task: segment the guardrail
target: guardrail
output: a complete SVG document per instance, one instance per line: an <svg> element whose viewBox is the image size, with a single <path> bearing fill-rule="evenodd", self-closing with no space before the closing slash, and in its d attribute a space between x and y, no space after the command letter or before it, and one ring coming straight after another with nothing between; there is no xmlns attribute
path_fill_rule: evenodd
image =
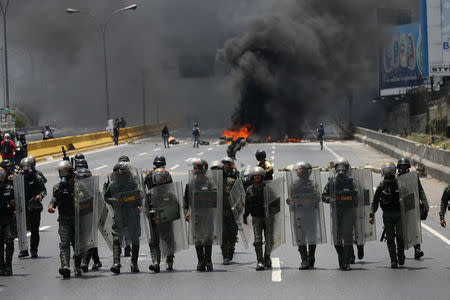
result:
<svg viewBox="0 0 450 300"><path fill-rule="evenodd" d="M411 156L412 160L423 164L429 174L438 179L446 182L450 184L450 151L446 151L441 149L431 147L403 138L375 131L360 127L355 127L355 131L354 138L359 141L367 144L374 148L395 158L406 157Z"/></svg>
<svg viewBox="0 0 450 300"><path fill-rule="evenodd" d="M44 141L30 142L28 145L28 150L29 154L34 155L38 161L50 156L55 157L61 157L62 155L61 147L64 146L68 154L76 152L91 150L108 146L114 145L113 138L107 130L103 132L100 132L74 136L53 139ZM129 141L135 139L144 137L156 133L160 132L163 126L168 125L168 122L161 122L161 123L142 126L138 126L121 128L119 138L119 142Z"/></svg>

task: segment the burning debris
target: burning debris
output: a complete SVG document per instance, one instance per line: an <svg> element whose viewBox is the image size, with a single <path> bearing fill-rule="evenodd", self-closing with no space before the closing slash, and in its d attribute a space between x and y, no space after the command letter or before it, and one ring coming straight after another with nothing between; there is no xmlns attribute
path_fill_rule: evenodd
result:
<svg viewBox="0 0 450 300"><path fill-rule="evenodd" d="M224 130L221 139L224 140L228 142L234 141L238 139L242 139L246 140L247 138L251 136L254 131L254 126L250 124L241 125L241 123L237 121L236 125L235 125L228 129Z"/></svg>

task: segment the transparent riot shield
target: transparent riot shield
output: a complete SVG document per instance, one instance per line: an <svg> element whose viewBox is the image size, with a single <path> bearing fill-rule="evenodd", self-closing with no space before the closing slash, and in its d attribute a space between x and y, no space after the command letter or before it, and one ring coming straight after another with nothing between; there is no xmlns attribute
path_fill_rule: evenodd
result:
<svg viewBox="0 0 450 300"><path fill-rule="evenodd" d="M189 244L194 245L220 244L222 240L223 198L223 170L194 171L189 171L189 184L188 186L189 192L190 220L189 225Z"/></svg>
<svg viewBox="0 0 450 300"><path fill-rule="evenodd" d="M268 232L269 240L264 241L268 244L270 250L274 250L282 244L285 243L285 209L284 202L285 204L284 195L284 178L279 178L271 182L265 183L264 190L264 200L265 216L266 226L265 230Z"/></svg>
<svg viewBox="0 0 450 300"><path fill-rule="evenodd" d="M74 186L75 225L75 245L74 250L76 255L82 254L89 249L97 246L97 219L97 210L99 198L99 178L96 176L92 176L84 179L75 179Z"/></svg>
<svg viewBox="0 0 450 300"><path fill-rule="evenodd" d="M118 231L125 243L129 244L139 241L141 237L141 224L144 222L141 215L141 211L144 197L142 178L140 170L133 168L127 170L113 173L110 175L111 181L111 194L114 201L113 210L114 208L114 220Z"/></svg>
<svg viewBox="0 0 450 300"><path fill-rule="evenodd" d="M355 235L354 237L357 245L364 245L366 241L376 241L376 228L375 224L370 224L369 220L372 200L374 192L373 189L372 169L354 169L352 171L352 175L357 191L358 189L357 203L357 207L355 213Z"/></svg>
<svg viewBox="0 0 450 300"><path fill-rule="evenodd" d="M335 171L331 171L330 175L329 186L330 195L331 199L330 203L331 225L331 229L332 241L334 245L351 245L354 241L354 235L355 221L358 193L353 179L351 176L351 171L349 171L344 175L338 175Z"/></svg>
<svg viewBox="0 0 450 300"><path fill-rule="evenodd" d="M231 190L229 199L232 212L240 235L245 248L247 249L249 246L249 242L251 238L252 234L252 230L251 225L247 225L243 223L243 218L245 210L245 205L246 193L241 179L237 179L234 184Z"/></svg>
<svg viewBox="0 0 450 300"><path fill-rule="evenodd" d="M108 204L105 203L103 199L101 199L98 203L98 228L109 249L112 251L113 249L113 238L112 234L113 218L113 211Z"/></svg>
<svg viewBox="0 0 450 300"><path fill-rule="evenodd" d="M186 231L186 223L184 219L183 199L181 182L172 183L156 186L149 191L149 201L151 205L151 229L152 237L159 236L159 245L162 257L166 257L188 248L188 241Z"/></svg>
<svg viewBox="0 0 450 300"><path fill-rule="evenodd" d="M28 249L27 233L26 220L26 211L25 196L24 179L24 175L15 175L13 180L14 190L15 207L16 213L17 232L18 240L18 244L20 251L24 251Z"/></svg>
<svg viewBox="0 0 450 300"><path fill-rule="evenodd" d="M286 172L286 177L288 193L288 199L291 225L292 241L294 246L305 245L311 245L322 244L327 242L323 204L321 197L321 183L320 170L315 169L308 175L295 172L297 171Z"/></svg>
<svg viewBox="0 0 450 300"><path fill-rule="evenodd" d="M419 194L418 185L418 177L416 172L411 172L398 177L398 182L401 214L402 228L405 251L413 246L422 242L422 234L420 216Z"/></svg>

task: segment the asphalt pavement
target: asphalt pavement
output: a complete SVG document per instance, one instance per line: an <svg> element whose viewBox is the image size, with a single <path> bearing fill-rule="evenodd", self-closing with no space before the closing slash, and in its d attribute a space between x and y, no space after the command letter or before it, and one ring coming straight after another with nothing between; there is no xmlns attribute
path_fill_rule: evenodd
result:
<svg viewBox="0 0 450 300"><path fill-rule="evenodd" d="M112 263L112 255L99 234L99 252L103 266L102 270L85 273L82 277L63 280L58 273L59 263L59 244L57 214L50 215L44 209L41 222L41 240L38 259L18 259L17 243L13 263L14 277L0 277L0 299L121 299L125 298L202 299L312 299L450 299L450 231L439 227L436 216L437 210L433 208L427 221L423 222L423 248L425 255L419 262L413 259L413 249L406 250L406 265L396 270L391 269L386 244L378 241L382 230L381 208L377 214L377 241L366 243L364 260L357 260L349 272L339 271L336 251L331 244L329 213L329 206L325 203L325 209L328 243L317 246L315 270L299 271L300 258L297 249L292 244L289 216L286 209L286 243L272 253L274 269L260 272L255 272L256 260L253 246L246 250L239 241L233 264L228 266L223 265L219 246L213 248L214 273L199 273L195 271L197 262L194 248L175 254L174 272L166 272L163 265L161 273L153 274L148 269L150 258L148 245L141 244L139 263L141 273L130 273L128 258L122 258L122 273L114 276L109 270ZM226 156L226 145L219 145L217 138L220 132L206 131L204 139L210 140L210 144L194 150L189 133L173 132L182 142L167 149L163 147L159 137L153 137L130 144L124 144L86 153L89 166L93 173L104 178L111 170L120 155L128 155L133 165L139 168L151 168L154 155L165 155L167 162L167 168L172 174L173 180L186 183L189 166L187 160L192 157L201 157L209 162ZM250 144L237 154L238 165L255 165L254 151L259 148L264 149L277 170L298 161L306 161L315 166L325 166L337 156L342 156L348 159L353 167L379 163L383 160L393 160L359 143L351 141L347 142L325 142L326 148L321 152L318 143L284 143ZM58 160L39 162L38 167L48 178L47 188L48 196L43 200L46 208L52 194L52 187L58 180L55 167ZM422 180L428 197L433 206L440 201L444 184L432 179ZM381 180L379 174L374 174L374 187ZM322 186L326 184L327 173L322 172ZM276 172L275 177L283 177L283 172Z"/></svg>

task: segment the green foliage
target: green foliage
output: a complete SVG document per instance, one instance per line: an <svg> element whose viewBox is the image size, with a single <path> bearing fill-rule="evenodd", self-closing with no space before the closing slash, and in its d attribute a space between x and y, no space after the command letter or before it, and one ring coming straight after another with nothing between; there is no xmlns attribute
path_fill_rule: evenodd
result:
<svg viewBox="0 0 450 300"><path fill-rule="evenodd" d="M15 123L16 128L24 128L28 126L29 125L29 121L28 117L24 114L17 114L16 117L16 125Z"/></svg>

